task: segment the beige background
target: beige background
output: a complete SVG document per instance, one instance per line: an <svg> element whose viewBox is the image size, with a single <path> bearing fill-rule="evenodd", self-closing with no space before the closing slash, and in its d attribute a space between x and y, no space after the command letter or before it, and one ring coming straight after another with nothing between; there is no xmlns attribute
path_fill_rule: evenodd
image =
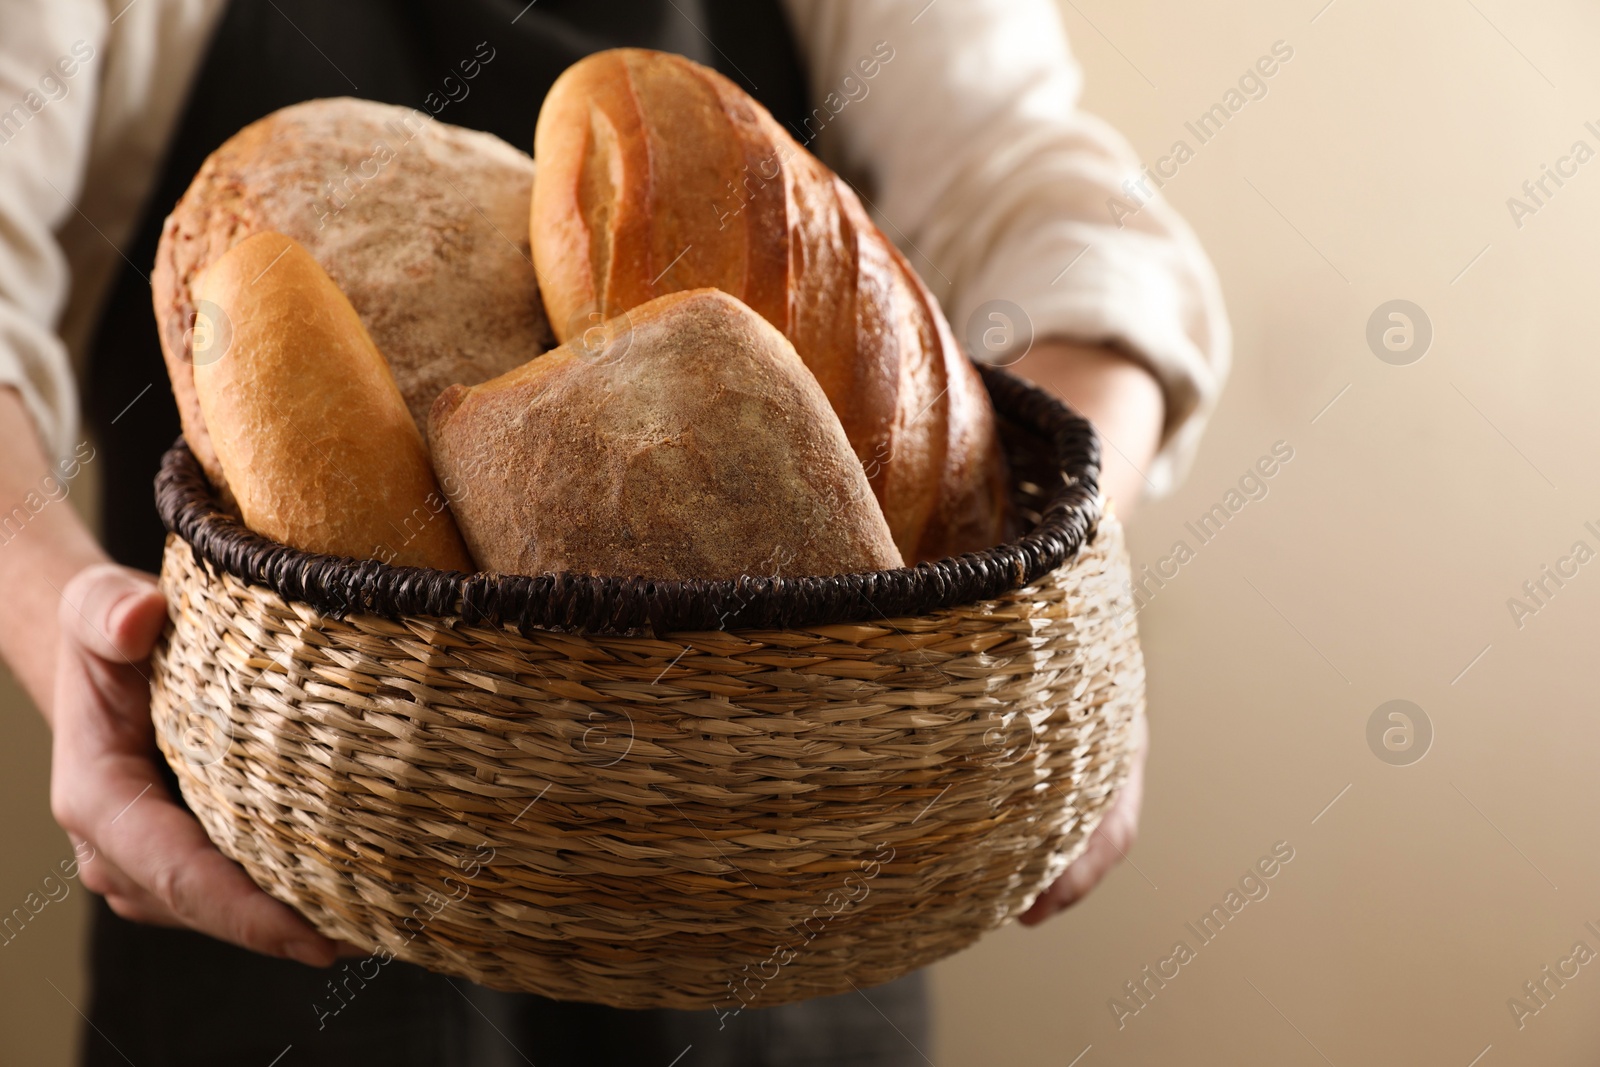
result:
<svg viewBox="0 0 1600 1067"><path fill-rule="evenodd" d="M1091 1045L1079 1064L1441 1064L1511 1064L1592 1064L1600 1058L1600 966L1590 964L1519 1031L1505 1002L1582 939L1599 952L1600 854L1593 846L1597 805L1595 621L1600 605L1600 562L1590 563L1519 631L1505 601L1581 538L1600 550L1584 521L1600 523L1596 268L1600 160L1590 162L1518 230L1505 201L1582 138L1600 148L1583 123L1600 119L1599 10L1576 2L1334 0L1206 2L1073 0L1064 17L1087 74L1087 105L1123 130L1152 162L1277 39L1295 55L1165 189L1214 254L1238 332L1235 376L1186 487L1132 524L1135 559L1154 561L1170 547L1278 439L1296 456L1142 612L1154 737L1143 836L1131 859L1091 900L1041 930L1008 929L936 969L942 1024L937 1065L1065 1065ZM1166 956L1249 865L1281 839L1297 851L1262 901L1250 904L1119 1032L1106 1002L1144 967ZM1401 697L1422 706L1436 730L1431 752L1413 766L1387 766L1367 748L1364 724L1377 705ZM1434 324L1433 348L1411 367L1380 363L1363 339L1370 312L1394 297L1419 303Z"/></svg>
<svg viewBox="0 0 1600 1067"><path fill-rule="evenodd" d="M1594 240L1600 229L1600 160L1591 162L1518 230L1505 201L1582 138L1600 150L1584 121L1600 119L1600 11L1573 0L1333 0L1220 0L1073 0L1064 14L1088 77L1087 105L1127 132L1146 161L1157 159L1254 61L1283 39L1295 55L1165 189L1213 251L1237 326L1237 370L1187 486L1137 518L1132 541L1139 561L1157 560L1249 467L1281 439L1295 457L1143 611L1155 736L1143 836L1131 859L1087 902L1042 930L1008 929L936 969L940 1042L926 1053L938 1067L970 1065L1270 1064L1592 1064L1600 1053L1600 963L1588 965L1519 1031L1506 1002L1581 939L1600 951L1600 852L1591 845L1597 803L1594 623L1600 604L1600 561L1588 565L1519 630L1505 602L1580 539L1600 550L1600 491ZM0 1063L65 1064L79 994L83 890L75 888L0 952ZM69 851L47 816L45 732L8 687L0 696L13 727L0 753L6 849L0 857L0 908L20 903ZM1296 851L1269 887L1119 1030L1106 1003L1180 939L1199 945L1187 929L1279 840ZM1395 297L1419 303L1434 324L1432 349L1410 367L1380 363L1363 337L1372 310ZM1428 756L1409 767L1382 763L1365 741L1368 716L1396 697L1418 703L1436 731Z"/></svg>

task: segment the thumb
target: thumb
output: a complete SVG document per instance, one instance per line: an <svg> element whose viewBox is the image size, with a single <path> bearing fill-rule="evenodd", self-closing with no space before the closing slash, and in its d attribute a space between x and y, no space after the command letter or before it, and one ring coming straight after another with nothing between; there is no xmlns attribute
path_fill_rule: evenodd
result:
<svg viewBox="0 0 1600 1067"><path fill-rule="evenodd" d="M63 591L59 617L62 632L90 653L112 663L139 663L148 657L166 621L166 605L155 580L145 573L110 563L101 563L84 568L69 581Z"/></svg>

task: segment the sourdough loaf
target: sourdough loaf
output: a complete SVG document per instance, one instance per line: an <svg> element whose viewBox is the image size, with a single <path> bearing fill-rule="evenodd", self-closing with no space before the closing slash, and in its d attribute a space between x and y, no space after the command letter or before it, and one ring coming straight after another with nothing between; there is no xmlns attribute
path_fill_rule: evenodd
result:
<svg viewBox="0 0 1600 1067"><path fill-rule="evenodd" d="M431 458L472 554L484 570L524 574L568 572L665 579L737 577L743 575L822 575L896 567L903 563L859 462L819 386L782 335L740 301L717 290L696 290L651 300L511 372L473 387L454 386L438 398L430 419Z"/></svg>

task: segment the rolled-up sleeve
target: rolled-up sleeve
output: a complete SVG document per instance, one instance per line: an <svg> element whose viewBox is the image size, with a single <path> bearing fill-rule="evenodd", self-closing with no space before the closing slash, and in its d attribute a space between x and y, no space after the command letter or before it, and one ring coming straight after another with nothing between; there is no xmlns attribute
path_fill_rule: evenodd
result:
<svg viewBox="0 0 1600 1067"><path fill-rule="evenodd" d="M105 5L89 0L7 4L5 32L0 35L0 385L17 389L35 420L43 446L55 457L71 453L78 430L78 400L68 351L57 333L57 322L68 295L71 280L67 261L55 234L75 211L90 148L107 20Z"/></svg>
<svg viewBox="0 0 1600 1067"><path fill-rule="evenodd" d="M1147 476L1158 492L1168 490L1187 469L1230 366L1230 332L1214 270L1187 224L1161 199L1123 185L1140 176L1140 165L1126 141L1102 121L1079 110L1081 74L1071 56L1054 0L785 0L811 78L812 116L798 136L862 190L877 221L910 258L943 304L958 337L989 300L1009 301L1023 310L1035 336L1113 345L1146 366L1162 386L1167 411L1161 450Z"/></svg>

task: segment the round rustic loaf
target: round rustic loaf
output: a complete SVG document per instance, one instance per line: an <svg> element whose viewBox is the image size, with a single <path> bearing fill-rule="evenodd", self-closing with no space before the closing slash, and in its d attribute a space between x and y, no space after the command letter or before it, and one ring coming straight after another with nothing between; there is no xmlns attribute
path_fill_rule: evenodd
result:
<svg viewBox="0 0 1600 1067"><path fill-rule="evenodd" d="M197 276L235 245L261 231L276 231L299 241L346 295L392 370L412 417L424 433L431 402L449 384L485 382L553 346L533 270L526 223L535 166L529 156L491 135L444 124L417 110L346 98L311 101L282 109L239 131L209 157L165 223L152 276L153 301L186 439L217 487L225 484L194 394L192 340Z"/></svg>

